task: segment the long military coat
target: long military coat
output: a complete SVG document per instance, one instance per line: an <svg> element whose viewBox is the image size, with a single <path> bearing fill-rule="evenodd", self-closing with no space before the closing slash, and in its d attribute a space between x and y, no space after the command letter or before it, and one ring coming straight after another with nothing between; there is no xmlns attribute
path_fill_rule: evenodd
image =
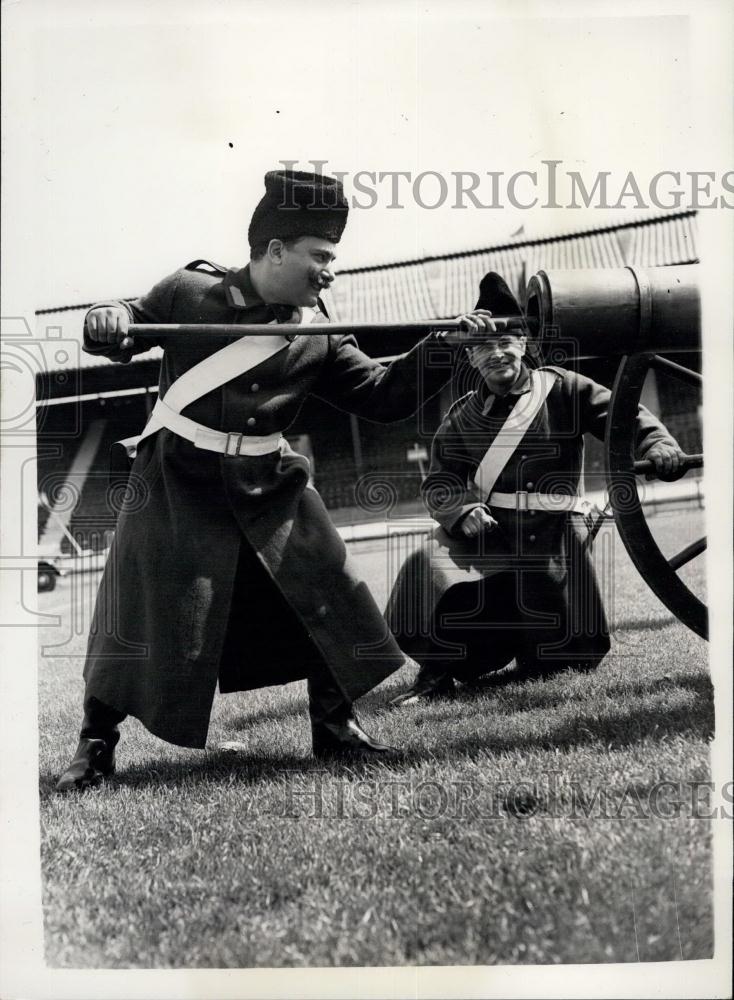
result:
<svg viewBox="0 0 734 1000"><path fill-rule="evenodd" d="M289 449L258 457L230 457L202 449L164 428L142 442L131 473L131 498L121 513L97 599L85 670L88 695L140 719L151 732L175 744L204 747L211 705L218 679L222 690L243 690L300 679L325 664L347 697L357 698L406 661L309 479L309 462ZM301 336L255 368L191 404L183 413L208 428L262 435L285 431L310 392L342 409L376 421L404 419L444 384L451 367L425 363L437 345L446 354L439 335L433 335L386 367L360 352L352 336ZM273 320L273 309L258 299L246 269L215 273L198 262L162 280L148 295L125 306L136 322L262 323ZM160 388L161 397L176 378L225 343L199 335L167 341L162 362ZM86 350L125 361L118 348L86 341ZM147 350L155 340L138 340L135 351Z"/></svg>
<svg viewBox="0 0 734 1000"><path fill-rule="evenodd" d="M461 521L476 505L487 506L487 498L478 495L473 480L478 466L512 410L526 399L530 388L527 372L519 388L503 397L493 398L484 382L453 405L434 438L429 473L422 487L425 503L440 527L403 564L388 602L387 618L399 644L420 662L440 665L462 680L502 667L514 659L534 672L563 663L596 664L609 649L608 627L588 548L591 517L582 513L561 513L488 507L500 527L470 539L461 533ZM585 431L603 440L610 390L579 374L554 367L555 383L518 447L512 451L494 489L504 493L529 492L578 495ZM638 412L636 446L641 458L658 440L672 441L662 424L643 406Z"/></svg>

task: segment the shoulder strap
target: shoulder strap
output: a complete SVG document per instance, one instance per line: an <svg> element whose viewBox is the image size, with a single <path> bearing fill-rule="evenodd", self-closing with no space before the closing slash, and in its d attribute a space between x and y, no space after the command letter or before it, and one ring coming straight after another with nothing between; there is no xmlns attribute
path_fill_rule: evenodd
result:
<svg viewBox="0 0 734 1000"><path fill-rule="evenodd" d="M197 259L185 265L185 270L199 270L214 274L227 274L227 268L204 259Z"/></svg>
<svg viewBox="0 0 734 1000"><path fill-rule="evenodd" d="M486 500L489 496L500 475L543 405L556 380L556 373L540 370L530 372L532 387L522 405L516 404L479 464L474 477L474 481L482 498Z"/></svg>
<svg viewBox="0 0 734 1000"><path fill-rule="evenodd" d="M243 324L243 337L226 345L185 372L171 384L164 397L167 409L180 414L185 407L227 382L244 374L288 346L289 338L280 334L270 336L247 337ZM138 440L139 442L165 426L156 418L155 409ZM314 310L304 308L293 312L299 324L314 322ZM273 326L279 326L273 321Z"/></svg>
<svg viewBox="0 0 734 1000"><path fill-rule="evenodd" d="M244 336L240 339L229 343L182 374L168 389L165 396L167 406L179 413L188 405L229 381L247 372L287 346L288 342L282 335L251 337Z"/></svg>

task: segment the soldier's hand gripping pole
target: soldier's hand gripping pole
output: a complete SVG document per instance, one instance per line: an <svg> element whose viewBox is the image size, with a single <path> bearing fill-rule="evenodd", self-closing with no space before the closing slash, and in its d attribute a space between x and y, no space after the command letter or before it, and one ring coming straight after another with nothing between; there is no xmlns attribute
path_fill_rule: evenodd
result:
<svg viewBox="0 0 734 1000"><path fill-rule="evenodd" d="M703 467L703 454L681 454L679 470L681 476L690 470ZM633 467L636 475L646 474L650 478L657 478L655 464L649 460L634 461Z"/></svg>
<svg viewBox="0 0 734 1000"><path fill-rule="evenodd" d="M595 518L593 524L586 541L586 545L590 547L604 522L613 518L611 499ZM691 470L703 467L703 454L682 454L679 471L681 476ZM641 460L633 462L633 470L636 475L646 475L648 479L656 478L656 472L654 464L651 460Z"/></svg>

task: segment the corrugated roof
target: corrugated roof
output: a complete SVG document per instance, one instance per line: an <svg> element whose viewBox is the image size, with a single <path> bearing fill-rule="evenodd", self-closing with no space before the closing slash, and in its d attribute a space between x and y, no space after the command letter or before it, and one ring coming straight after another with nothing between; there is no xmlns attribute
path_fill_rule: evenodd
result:
<svg viewBox="0 0 734 1000"><path fill-rule="evenodd" d="M631 231L630 248L625 263L642 266L656 266L690 262L698 259L696 240L696 219L692 216L685 216L666 220L658 221Z"/></svg>
<svg viewBox="0 0 734 1000"><path fill-rule="evenodd" d="M528 249L526 269L526 273L529 277L540 269L576 269L622 267L627 263L616 232L606 232L579 236L572 239L564 239L550 242Z"/></svg>
<svg viewBox="0 0 734 1000"><path fill-rule="evenodd" d="M426 318L445 318L473 308L481 279L490 269L499 272L518 295L522 294L525 281L540 269L622 267L626 265L655 266L694 262L697 258L695 211L686 211L589 230L537 239L522 239L510 244L412 261L342 271L326 299L327 308L333 320L341 322L398 322ZM47 327L62 327L62 337L81 342L82 320L88 306L47 310L37 316L39 337ZM81 369L94 368L111 362L81 352ZM51 370L77 367L73 352L68 361ZM142 356L145 360L159 358L162 352L158 348Z"/></svg>
<svg viewBox="0 0 734 1000"><path fill-rule="evenodd" d="M341 321L368 322L398 322L434 316L434 307L424 267L420 264L402 265L387 269L362 271L339 278L330 291L336 306L336 313Z"/></svg>

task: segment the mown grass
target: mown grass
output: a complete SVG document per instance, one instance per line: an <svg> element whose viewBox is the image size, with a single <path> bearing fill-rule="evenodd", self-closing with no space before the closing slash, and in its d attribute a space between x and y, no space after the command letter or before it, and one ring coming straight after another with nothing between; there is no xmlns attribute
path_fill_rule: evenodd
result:
<svg viewBox="0 0 734 1000"><path fill-rule="evenodd" d="M324 766L311 758L303 684L216 699L208 751L186 751L154 739L134 719L125 723L116 780L87 795L55 796L52 784L75 746L79 720L82 634L61 657L43 657L40 666L42 850L47 962L66 967L211 967L620 962L705 958L713 952L710 825L693 803L697 782L708 780L713 708L705 644L677 623L644 586L616 545L613 612L617 629L613 651L593 676L567 673L545 681L466 691L456 700L391 712L386 701L411 678L396 676L362 700L361 716L368 730L404 748L398 763ZM382 601L390 581L381 547L373 542L355 550ZM683 548L680 515L656 517L656 532ZM235 739L243 744L235 756L216 750L220 741ZM692 564L686 572L701 588L702 568ZM64 604L64 590L46 596L49 606ZM687 532L701 516L684 514ZM58 631L48 629L45 641L58 642Z"/></svg>

